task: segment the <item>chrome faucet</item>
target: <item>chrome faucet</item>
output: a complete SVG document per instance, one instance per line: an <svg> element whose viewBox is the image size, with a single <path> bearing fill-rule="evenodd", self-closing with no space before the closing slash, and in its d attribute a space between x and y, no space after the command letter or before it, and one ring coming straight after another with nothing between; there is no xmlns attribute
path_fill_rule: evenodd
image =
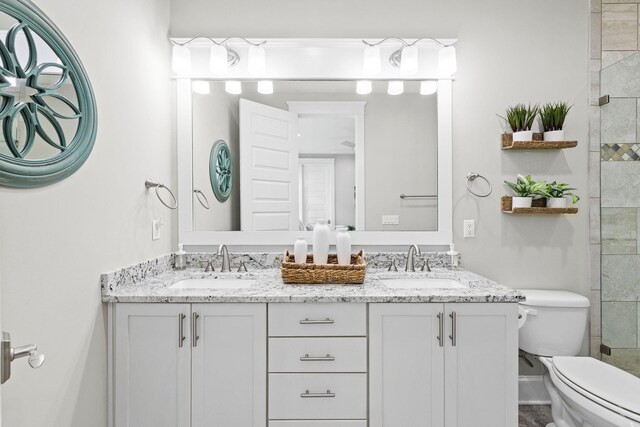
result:
<svg viewBox="0 0 640 427"><path fill-rule="evenodd" d="M419 257L421 254L420 248L416 245L414 244L409 247L405 269L405 271L410 272L415 272L414 255Z"/></svg>
<svg viewBox="0 0 640 427"><path fill-rule="evenodd" d="M222 267L221 272L230 272L230 266L229 253L227 248L225 244L221 244L217 250L217 254L218 256L222 255Z"/></svg>

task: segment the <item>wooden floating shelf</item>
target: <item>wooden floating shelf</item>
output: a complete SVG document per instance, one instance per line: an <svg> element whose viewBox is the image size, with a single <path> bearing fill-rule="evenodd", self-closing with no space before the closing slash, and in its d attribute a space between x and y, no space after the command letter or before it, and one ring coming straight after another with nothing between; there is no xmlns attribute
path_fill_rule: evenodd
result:
<svg viewBox="0 0 640 427"><path fill-rule="evenodd" d="M512 196L503 196L501 199L501 212L509 214L534 214L549 215L572 214L577 214L579 209L574 207L566 208L555 208L541 207L519 208L512 208Z"/></svg>
<svg viewBox="0 0 640 427"><path fill-rule="evenodd" d="M512 141L512 134L502 134L501 138L502 140L502 150L555 150L559 149L572 148L577 146L577 141L542 141L541 136L543 134L534 134L534 141Z"/></svg>

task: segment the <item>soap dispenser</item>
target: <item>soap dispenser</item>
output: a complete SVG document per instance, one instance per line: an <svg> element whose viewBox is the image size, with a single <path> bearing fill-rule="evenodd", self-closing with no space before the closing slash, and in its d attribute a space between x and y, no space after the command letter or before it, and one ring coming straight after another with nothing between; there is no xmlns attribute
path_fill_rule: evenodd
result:
<svg viewBox="0 0 640 427"><path fill-rule="evenodd" d="M459 262L459 257L460 253L455 251L453 242L449 246L449 250L447 253L451 258L451 263L453 269L458 268Z"/></svg>
<svg viewBox="0 0 640 427"><path fill-rule="evenodd" d="M186 269L186 253L183 249L183 245L182 244L178 244L178 250L175 254L174 261L174 269L177 270L182 270Z"/></svg>

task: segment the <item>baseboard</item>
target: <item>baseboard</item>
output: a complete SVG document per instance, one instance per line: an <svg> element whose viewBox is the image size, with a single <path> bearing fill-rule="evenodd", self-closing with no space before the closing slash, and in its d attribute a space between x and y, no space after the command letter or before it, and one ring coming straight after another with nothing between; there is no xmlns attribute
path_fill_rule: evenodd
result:
<svg viewBox="0 0 640 427"><path fill-rule="evenodd" d="M519 404L524 405L545 405L551 403L549 395L544 385L542 375L534 375L524 376L519 376Z"/></svg>

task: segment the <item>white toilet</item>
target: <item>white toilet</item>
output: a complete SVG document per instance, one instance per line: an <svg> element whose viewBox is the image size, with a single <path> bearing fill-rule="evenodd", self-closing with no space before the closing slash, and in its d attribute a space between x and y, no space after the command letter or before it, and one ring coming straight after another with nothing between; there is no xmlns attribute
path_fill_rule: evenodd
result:
<svg viewBox="0 0 640 427"><path fill-rule="evenodd" d="M580 351L587 324L590 303L586 297L565 291L535 290L522 290L526 297L526 301L520 304L520 313L519 348L535 356L543 363L547 371L544 378L544 383L551 397L553 421L548 427L640 427L640 379L615 367L590 357L577 357Z"/></svg>

